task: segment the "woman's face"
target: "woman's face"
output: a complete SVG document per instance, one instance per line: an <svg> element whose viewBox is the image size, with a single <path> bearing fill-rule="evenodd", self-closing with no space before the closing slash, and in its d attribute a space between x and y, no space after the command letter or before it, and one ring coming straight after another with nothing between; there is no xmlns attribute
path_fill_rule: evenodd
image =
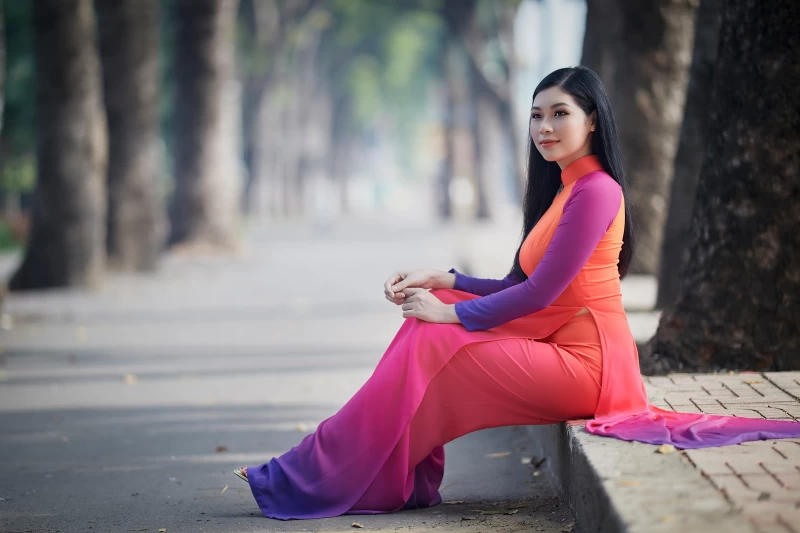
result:
<svg viewBox="0 0 800 533"><path fill-rule="evenodd" d="M530 130L531 140L546 161L557 162L562 169L581 157L591 154L591 140L595 125L595 112L587 116L573 98L559 87L555 86L542 91L536 95L531 111Z"/></svg>

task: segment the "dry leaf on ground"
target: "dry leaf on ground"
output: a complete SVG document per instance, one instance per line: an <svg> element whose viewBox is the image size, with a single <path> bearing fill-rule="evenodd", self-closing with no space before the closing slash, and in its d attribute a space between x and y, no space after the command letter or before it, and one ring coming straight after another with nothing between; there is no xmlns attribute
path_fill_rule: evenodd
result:
<svg viewBox="0 0 800 533"><path fill-rule="evenodd" d="M750 379L746 380L742 383L749 384L758 384L763 383L763 380L757 379Z"/></svg>
<svg viewBox="0 0 800 533"><path fill-rule="evenodd" d="M488 458L502 458L507 457L511 455L511 452L498 452L496 453L491 453L486 455L485 457Z"/></svg>
<svg viewBox="0 0 800 533"><path fill-rule="evenodd" d="M353 528L363 528L365 527L361 524L356 522L353 522L352 525Z"/></svg>
<svg viewBox="0 0 800 533"><path fill-rule="evenodd" d="M657 450L658 453L663 454L667 454L672 453L676 451L676 448L671 444L664 444L660 446L659 446Z"/></svg>
<svg viewBox="0 0 800 533"><path fill-rule="evenodd" d="M159 533L165 533L167 530L167 528L159 528Z"/></svg>
<svg viewBox="0 0 800 533"><path fill-rule="evenodd" d="M215 447L215 451L218 453L225 452L229 451L228 450L227 446L222 445Z"/></svg>

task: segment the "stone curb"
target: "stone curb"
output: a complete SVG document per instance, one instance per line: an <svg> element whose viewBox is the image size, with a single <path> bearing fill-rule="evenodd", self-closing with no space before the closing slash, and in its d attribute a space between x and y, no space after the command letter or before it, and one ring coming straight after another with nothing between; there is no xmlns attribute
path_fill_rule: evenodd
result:
<svg viewBox="0 0 800 533"><path fill-rule="evenodd" d="M677 452L668 454L656 453L658 446L591 435L585 431L583 421L572 421L556 425L528 427L535 454L547 458L547 466L562 496L570 504L580 533L754 533L754 529L706 478Z"/></svg>

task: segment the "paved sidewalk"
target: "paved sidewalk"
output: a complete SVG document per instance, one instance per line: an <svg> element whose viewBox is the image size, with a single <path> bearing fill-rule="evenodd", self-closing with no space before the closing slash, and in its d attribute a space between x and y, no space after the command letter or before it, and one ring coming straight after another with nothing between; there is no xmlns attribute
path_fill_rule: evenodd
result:
<svg viewBox="0 0 800 533"><path fill-rule="evenodd" d="M596 436L585 432L584 421L573 421L563 425L530 427L530 431L540 446L537 452L552 458L551 469L556 475L557 483L575 512L578 524L593 532L669 533L800 533L800 438L748 442L740 445L660 453L657 446ZM645 378L650 401L661 408L678 411L800 421L800 372L700 375L676 374L670 376Z"/></svg>
<svg viewBox="0 0 800 533"><path fill-rule="evenodd" d="M681 455L719 490L722 495L761 533L800 533L800 439L773 440L749 442L734 446L683 451ZM734 375L676 375L646 378L648 393L653 404L667 410L758 418L800 421L800 372L746 373Z"/></svg>

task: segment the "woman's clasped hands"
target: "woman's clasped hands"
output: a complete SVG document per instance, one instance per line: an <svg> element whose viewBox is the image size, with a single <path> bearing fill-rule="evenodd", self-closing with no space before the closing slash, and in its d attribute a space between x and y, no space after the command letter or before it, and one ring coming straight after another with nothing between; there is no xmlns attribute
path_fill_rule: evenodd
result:
<svg viewBox="0 0 800 533"><path fill-rule="evenodd" d="M455 281L455 275L448 272L432 269L422 269L410 271L401 271L393 273L384 284L384 293L387 300L402 307L404 318L416 318L427 322L440 323L460 323L454 305L441 302L437 297L430 293L429 289L453 288Z"/></svg>

